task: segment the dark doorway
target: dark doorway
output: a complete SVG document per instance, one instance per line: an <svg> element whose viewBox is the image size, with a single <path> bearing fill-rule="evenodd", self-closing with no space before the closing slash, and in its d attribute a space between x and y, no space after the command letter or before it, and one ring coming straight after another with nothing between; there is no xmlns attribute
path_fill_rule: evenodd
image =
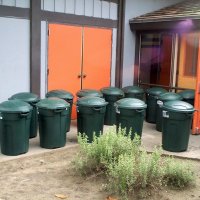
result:
<svg viewBox="0 0 200 200"><path fill-rule="evenodd" d="M172 45L173 35L171 34L158 34L148 33L146 34L141 34L140 47L140 64L139 79L139 83L144 85L153 84L166 86L170 86L171 68Z"/></svg>

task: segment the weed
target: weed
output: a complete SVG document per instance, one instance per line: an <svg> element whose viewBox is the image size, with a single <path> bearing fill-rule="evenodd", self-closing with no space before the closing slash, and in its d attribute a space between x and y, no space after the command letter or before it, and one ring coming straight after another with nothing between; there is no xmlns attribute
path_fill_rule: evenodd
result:
<svg viewBox="0 0 200 200"><path fill-rule="evenodd" d="M134 189L133 188L132 186L135 184L137 178L135 175L136 168L136 164L135 159L133 155L132 156L125 154L121 154L117 162L114 162L109 165L108 170L109 185L108 186L110 190L115 191L125 196Z"/></svg>
<svg viewBox="0 0 200 200"><path fill-rule="evenodd" d="M172 187L175 188L180 188L180 189L190 185L190 184L194 183L195 178L194 174L192 170L192 166L186 161L175 160L174 158L170 158L166 159L165 167L164 180L165 180L167 185Z"/></svg>

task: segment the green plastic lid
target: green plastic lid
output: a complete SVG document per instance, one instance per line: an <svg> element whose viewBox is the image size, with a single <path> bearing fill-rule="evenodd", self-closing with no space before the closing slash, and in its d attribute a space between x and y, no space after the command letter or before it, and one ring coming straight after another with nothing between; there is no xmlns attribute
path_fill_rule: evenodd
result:
<svg viewBox="0 0 200 200"><path fill-rule="evenodd" d="M122 89L124 93L142 94L144 93L144 90L141 88L137 86L129 86L122 88Z"/></svg>
<svg viewBox="0 0 200 200"><path fill-rule="evenodd" d="M184 98L182 99L194 99L195 94L195 90L185 90L181 92L178 93Z"/></svg>
<svg viewBox="0 0 200 200"><path fill-rule="evenodd" d="M38 95L28 92L21 92L23 93L19 93L15 94L8 99L11 100L16 99L21 100L29 103L34 102L38 102L40 100L38 96Z"/></svg>
<svg viewBox="0 0 200 200"><path fill-rule="evenodd" d="M46 95L47 99L49 97L57 97L62 99L71 100L73 99L73 94L67 91L63 90L53 90L49 91Z"/></svg>
<svg viewBox="0 0 200 200"><path fill-rule="evenodd" d="M76 94L76 96L80 97L79 98L87 96L98 97L102 97L103 96L101 92L97 90L91 89L81 89L83 90L79 90Z"/></svg>
<svg viewBox="0 0 200 200"><path fill-rule="evenodd" d="M0 105L0 112L7 113L26 113L31 111L32 110L32 106L29 106L31 105L23 101L19 100L7 100L9 101L2 102Z"/></svg>
<svg viewBox="0 0 200 200"><path fill-rule="evenodd" d="M105 87L101 89L101 92L104 94L109 95L124 96L124 92L120 89L116 87Z"/></svg>
<svg viewBox="0 0 200 200"><path fill-rule="evenodd" d="M177 100L173 101L168 101L163 104L163 109L170 110L168 111L180 112L184 112L186 113L191 112L189 113L193 112L194 112L194 107L190 104L186 102Z"/></svg>
<svg viewBox="0 0 200 200"><path fill-rule="evenodd" d="M97 97L85 96L87 97L83 97L78 99L76 104L79 106L80 104L80 106L91 107L96 107L100 106L98 107L104 106L108 104L103 98Z"/></svg>
<svg viewBox="0 0 200 200"><path fill-rule="evenodd" d="M39 108L47 109L52 110L60 109L64 109L71 106L70 105L70 104L65 101L65 100L57 98L46 98L48 99L44 99L37 103L36 106Z"/></svg>
<svg viewBox="0 0 200 200"><path fill-rule="evenodd" d="M158 99L162 101L167 101L178 100L182 100L182 96L176 93L170 92L165 92L167 93L163 93L158 96Z"/></svg>
<svg viewBox="0 0 200 200"><path fill-rule="evenodd" d="M151 87L153 88L148 88L146 91L147 94L153 95L157 96L163 93L166 93L168 91L164 89L159 87Z"/></svg>
<svg viewBox="0 0 200 200"><path fill-rule="evenodd" d="M134 98L124 98L119 100L114 104L119 108L134 109L143 109L147 107L147 106L144 101Z"/></svg>

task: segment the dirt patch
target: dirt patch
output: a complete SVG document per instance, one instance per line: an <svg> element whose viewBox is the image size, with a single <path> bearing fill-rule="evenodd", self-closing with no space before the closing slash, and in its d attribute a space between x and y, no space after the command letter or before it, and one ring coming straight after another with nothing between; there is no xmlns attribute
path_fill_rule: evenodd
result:
<svg viewBox="0 0 200 200"><path fill-rule="evenodd" d="M85 179L78 176L74 176L74 173L72 169L71 162L78 151L78 146L66 149L62 149L49 153L45 153L41 155L27 157L0 163L1 174L0 179L0 200L44 200L54 200L62 198L62 197L68 200L105 200L109 193L105 191L102 191L102 184L106 182L101 178L96 178L96 177ZM161 200L192 200L190 199L199 200L200 198L200 162L193 161L197 179L195 186L187 189L188 190L177 191L168 189L164 189L160 191L155 191L155 196L148 199Z"/></svg>

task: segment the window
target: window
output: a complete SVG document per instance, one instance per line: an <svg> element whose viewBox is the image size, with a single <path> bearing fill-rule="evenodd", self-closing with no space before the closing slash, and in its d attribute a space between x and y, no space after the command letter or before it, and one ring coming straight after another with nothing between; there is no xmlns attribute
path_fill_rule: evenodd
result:
<svg viewBox="0 0 200 200"><path fill-rule="evenodd" d="M196 34L187 34L186 38L185 55L186 55L185 57L184 74L186 76L196 76L197 70L197 65L198 49L198 44L199 36Z"/></svg>
<svg viewBox="0 0 200 200"><path fill-rule="evenodd" d="M143 33L142 35L141 33L140 44L140 63L139 80L140 84L147 85L155 84L158 85L168 86L170 85L171 73L171 65L172 45L173 35L169 33Z"/></svg>

